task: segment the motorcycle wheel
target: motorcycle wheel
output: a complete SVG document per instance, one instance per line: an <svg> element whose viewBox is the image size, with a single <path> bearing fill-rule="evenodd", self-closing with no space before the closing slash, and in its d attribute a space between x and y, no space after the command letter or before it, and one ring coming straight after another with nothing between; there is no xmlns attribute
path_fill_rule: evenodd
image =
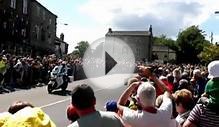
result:
<svg viewBox="0 0 219 127"><path fill-rule="evenodd" d="M52 84L48 84L47 89L47 90L49 94L52 93L53 87L52 89Z"/></svg>
<svg viewBox="0 0 219 127"><path fill-rule="evenodd" d="M69 82L64 81L64 82L61 87L62 91L65 91L67 89L68 83Z"/></svg>

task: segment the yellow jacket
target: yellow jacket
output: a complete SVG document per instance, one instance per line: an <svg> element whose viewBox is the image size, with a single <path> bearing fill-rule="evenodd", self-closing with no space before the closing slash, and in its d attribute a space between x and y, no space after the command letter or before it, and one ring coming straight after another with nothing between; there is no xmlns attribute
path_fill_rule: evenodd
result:
<svg viewBox="0 0 219 127"><path fill-rule="evenodd" d="M25 107L26 108L22 109L14 114L6 121L2 127L56 127L56 126L53 122L49 117L49 116L44 113L41 109L36 107L37 108Z"/></svg>

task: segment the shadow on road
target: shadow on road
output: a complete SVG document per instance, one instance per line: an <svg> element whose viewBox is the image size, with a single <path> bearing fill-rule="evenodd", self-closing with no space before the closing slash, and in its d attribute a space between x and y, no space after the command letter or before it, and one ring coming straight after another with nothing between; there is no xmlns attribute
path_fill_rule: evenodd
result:
<svg viewBox="0 0 219 127"><path fill-rule="evenodd" d="M71 91L69 90L61 91L63 90L58 90L51 93L51 94L63 96L70 96L71 95Z"/></svg>

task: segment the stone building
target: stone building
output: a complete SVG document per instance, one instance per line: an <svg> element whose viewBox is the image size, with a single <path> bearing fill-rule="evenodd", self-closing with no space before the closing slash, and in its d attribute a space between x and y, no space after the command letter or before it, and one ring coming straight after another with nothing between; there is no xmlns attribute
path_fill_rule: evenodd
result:
<svg viewBox="0 0 219 127"><path fill-rule="evenodd" d="M152 53L152 59L153 61L157 61L161 63L167 63L165 62L175 61L176 59L176 52L168 47L164 45L158 44L154 44L152 50L153 55Z"/></svg>
<svg viewBox="0 0 219 127"><path fill-rule="evenodd" d="M49 53L53 53L55 52L55 48L56 26L56 20L57 16L51 12L35 0L0 0L0 35L0 50L5 50L10 53L18 55L20 54L25 55L25 54L40 55Z"/></svg>
<svg viewBox="0 0 219 127"><path fill-rule="evenodd" d="M60 38L56 37L55 42L56 48L55 49L56 51L56 55L61 58L62 57L65 55L67 55L68 51L68 46L70 45L66 44L68 43L64 41L64 36L63 32L60 36Z"/></svg>
<svg viewBox="0 0 219 127"><path fill-rule="evenodd" d="M30 34L31 32L30 38L30 42L32 47L32 51L33 53L38 55L41 54L47 54L54 53L55 51L55 47L56 29L56 22L57 16L51 12L46 8L38 2L35 0L31 0L31 5L30 24Z"/></svg>
<svg viewBox="0 0 219 127"><path fill-rule="evenodd" d="M30 0L0 0L0 36L0 50L5 49L5 50L16 54L25 52L24 47L28 47L30 44L30 37L29 33L30 19L29 20L30 12L30 4L31 4Z"/></svg>
<svg viewBox="0 0 219 127"><path fill-rule="evenodd" d="M135 58L136 60L151 61L152 51L152 44L153 36L152 31L152 27L151 25L148 31L113 31L110 27L109 30L105 36L106 38L106 40L111 38L114 37L118 38L127 43L132 50L135 56Z"/></svg>

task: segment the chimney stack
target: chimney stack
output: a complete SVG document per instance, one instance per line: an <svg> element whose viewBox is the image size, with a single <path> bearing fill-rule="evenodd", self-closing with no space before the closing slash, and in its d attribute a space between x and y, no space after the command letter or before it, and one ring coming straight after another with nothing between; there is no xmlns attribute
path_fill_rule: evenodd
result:
<svg viewBox="0 0 219 127"><path fill-rule="evenodd" d="M110 33L112 33L112 29L110 27L108 31Z"/></svg>
<svg viewBox="0 0 219 127"><path fill-rule="evenodd" d="M63 42L64 40L64 34L62 32L60 35L60 38Z"/></svg>

